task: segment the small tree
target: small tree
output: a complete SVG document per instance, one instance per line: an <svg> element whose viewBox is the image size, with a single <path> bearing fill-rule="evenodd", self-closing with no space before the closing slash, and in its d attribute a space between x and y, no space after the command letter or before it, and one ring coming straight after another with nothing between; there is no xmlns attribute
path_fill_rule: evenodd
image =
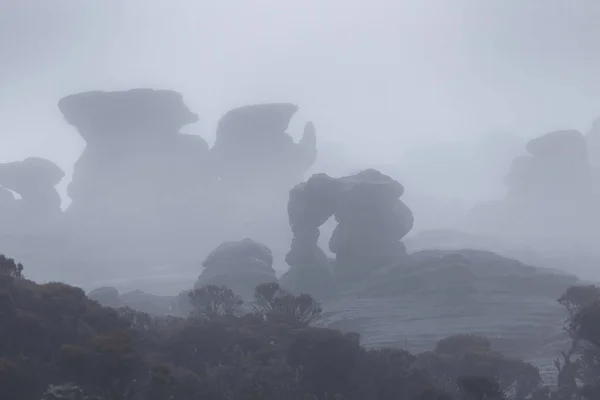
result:
<svg viewBox="0 0 600 400"><path fill-rule="evenodd" d="M583 316L589 316L594 307L600 297L600 289L594 285L579 285L568 288L564 293L557 301L566 308L568 314L566 326L564 328L571 338L571 345L568 351L561 351L562 361L558 358L553 362L558 373L557 379L557 383L560 389L565 393L569 395L574 396L578 389L578 381L585 381L584 375L586 371L593 370L595 374L596 369L589 365L585 366L585 360L593 353L589 342L585 343L586 339L584 331L586 327L593 326L593 318L583 321ZM594 361L589 364L593 365Z"/></svg>
<svg viewBox="0 0 600 400"><path fill-rule="evenodd" d="M193 290L188 294L189 301L193 308L192 315L208 318L227 315L235 315L240 309L243 304L243 300L230 289L224 286L211 285L207 285Z"/></svg>
<svg viewBox="0 0 600 400"><path fill-rule="evenodd" d="M13 258L8 258L4 255L0 254L0 275L9 276L16 279L21 279L23 276L22 272L24 268L22 264L15 262Z"/></svg>
<svg viewBox="0 0 600 400"><path fill-rule="evenodd" d="M255 290L255 296L254 308L256 312L267 318L274 318L283 317L291 321L304 325L308 325L320 317L322 313L322 309L319 303L307 294L301 294L296 296L280 288L279 284L274 282L259 285Z"/></svg>
<svg viewBox="0 0 600 400"><path fill-rule="evenodd" d="M578 285L569 287L557 301L566 308L569 315L569 319L572 319L577 312L582 308L592 303L600 297L600 289L594 285Z"/></svg>

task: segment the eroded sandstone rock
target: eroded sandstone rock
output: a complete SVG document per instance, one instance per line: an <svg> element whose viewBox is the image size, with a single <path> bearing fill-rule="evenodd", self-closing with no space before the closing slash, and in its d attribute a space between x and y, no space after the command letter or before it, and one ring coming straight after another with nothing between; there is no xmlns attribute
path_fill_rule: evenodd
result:
<svg viewBox="0 0 600 400"><path fill-rule="evenodd" d="M100 214L106 217L123 217L138 216L146 218L160 212L160 202L164 196L177 195L196 183L206 166L208 146L202 138L178 133L182 127L198 120L197 115L190 111L184 103L182 95L170 90L135 89L127 91L109 92L94 91L70 95L60 100L58 105L66 120L75 127L86 142L86 146L74 169L73 179L68 188L68 193L72 200L71 212L86 214Z"/></svg>
<svg viewBox="0 0 600 400"><path fill-rule="evenodd" d="M596 168L600 168L600 117L594 121L594 122L590 131L586 134L586 139L588 151L589 160L591 165Z"/></svg>
<svg viewBox="0 0 600 400"><path fill-rule="evenodd" d="M305 126L303 138L297 144L286 131L291 119L298 110L296 105L288 103L273 103L245 106L231 110L220 119L216 134L216 141L211 151L220 178L226 182L241 183L248 182L252 185L262 182L275 187L292 185L301 180L304 173L316 161L316 132L313 124L309 121Z"/></svg>
<svg viewBox="0 0 600 400"><path fill-rule="evenodd" d="M0 200L5 209L10 206L10 212L4 216L12 221L8 224L25 229L33 229L33 225L43 226L55 220L61 213L61 198L55 187L64 177L63 170L51 161L42 158L32 157L21 161L0 164ZM10 191L17 193L21 199L16 199Z"/></svg>
<svg viewBox="0 0 600 400"><path fill-rule="evenodd" d="M319 267L324 272L327 266L318 246L319 229L332 215L338 223L329 242L329 248L336 256L334 275L337 281L354 281L387 264L396 260L405 254L405 247L400 241L411 229L414 221L411 211L399 198L405 190L401 184L376 170L369 169L355 175L339 178L332 178L324 174L315 174L307 181L291 189L288 207L289 222L294 236L290 251L286 257L286 262L293 268Z"/></svg>
<svg viewBox="0 0 600 400"><path fill-rule="evenodd" d="M273 258L269 248L249 238L241 240L223 243L210 253L202 264L204 268L194 287L200 287L211 284L228 287L245 299L252 299L255 289L259 284L277 281L273 266Z"/></svg>

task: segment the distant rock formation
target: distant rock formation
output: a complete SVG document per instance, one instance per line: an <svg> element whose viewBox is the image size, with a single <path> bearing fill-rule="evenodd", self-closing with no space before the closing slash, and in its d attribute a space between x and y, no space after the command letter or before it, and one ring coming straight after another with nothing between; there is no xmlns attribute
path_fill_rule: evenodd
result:
<svg viewBox="0 0 600 400"><path fill-rule="evenodd" d="M96 301L103 306L116 308L121 307L120 294L116 288L112 287L102 287L93 290L88 293L87 296L89 298Z"/></svg>
<svg viewBox="0 0 600 400"><path fill-rule="evenodd" d="M600 168L600 117L594 121L594 122L590 131L586 134L586 139L590 164L595 168Z"/></svg>
<svg viewBox="0 0 600 400"><path fill-rule="evenodd" d="M526 146L529 155L517 157L513 162L505 181L508 190L506 198L499 202L482 205L471 214L471 219L477 224L505 235L526 238L541 238L558 240L588 237L595 231L600 215L597 208L598 193L595 187L593 172L588 160L586 140L580 132L573 130L554 131L532 140Z"/></svg>
<svg viewBox="0 0 600 400"><path fill-rule="evenodd" d="M376 269L395 261L406 253L405 248L400 240L411 230L414 222L410 209L399 199L404 190L401 184L376 170L370 169L354 175L336 179L323 174L315 174L307 181L294 187L290 192L288 207L289 222L294 236L286 260L293 270L297 268L318 268L326 274L328 263L317 243L320 234L319 229L332 215L338 223L329 242L329 249L336 255L334 272L335 280L339 282L351 282L360 279Z"/></svg>
<svg viewBox="0 0 600 400"><path fill-rule="evenodd" d="M560 323L564 318L564 311L555 299L578 280L575 276L532 267L488 251L464 250L430 250L414 253L394 265L380 269L371 275L351 294L324 305L324 312L319 324L347 332L359 332L366 347L399 347L416 352L429 350L442 338L451 334L468 333L486 336L502 353L534 361L538 365L551 366L557 350L547 348L568 341Z"/></svg>
<svg viewBox="0 0 600 400"><path fill-rule="evenodd" d="M67 190L72 202L69 212L88 215L95 214L99 219L121 217L147 219L160 212L161 202L166 197L177 197L197 182L206 167L205 163L209 149L207 143L200 137L180 134L179 130L184 126L197 121L198 117L186 107L181 94L168 90L135 89L127 91L109 92L94 91L71 95L61 99L58 105L68 123L75 127L86 142L86 147L74 167L73 179Z"/></svg>
<svg viewBox="0 0 600 400"><path fill-rule="evenodd" d="M261 242L269 243L277 258L283 258L285 253L279 253L289 245L290 236L285 217L288 191L299 182L303 181L305 172L312 166L317 157L316 138L316 131L312 122L305 123L303 137L297 143L288 132L289 122L298 110L296 105L288 103L268 103L239 107L225 113L218 123L215 143L210 152L211 160L215 174L219 177L217 213L221 216L221 224L231 229L222 237L249 236Z"/></svg>
<svg viewBox="0 0 600 400"><path fill-rule="evenodd" d="M308 170L316 160L317 153L316 144L316 133L314 125L310 121L305 125L303 138L296 144L287 131L291 118L299 110L296 105L288 103L272 103L246 106L234 109L228 112L220 119L216 134L216 140L211 152L221 180L241 185L254 186L261 183L278 188L282 185L285 191L287 185L293 185L302 179L304 172Z"/></svg>
<svg viewBox="0 0 600 400"><path fill-rule="evenodd" d="M273 269L273 257L268 247L248 238L242 240L223 243L210 253L202 264L204 268L194 287L200 287L211 284L228 287L245 299L252 299L256 286L263 283L276 282L277 278Z"/></svg>
<svg viewBox="0 0 600 400"><path fill-rule="evenodd" d="M10 215L4 215L12 220L14 227L19 227L23 229L34 229L33 226L42 227L61 215L61 198L55 187L65 175L61 168L51 161L42 158L32 157L21 161L0 164L0 207L10 207ZM21 199L16 200L11 191L17 193Z"/></svg>
<svg viewBox="0 0 600 400"><path fill-rule="evenodd" d="M11 191L0 186L0 219L10 214L15 204L16 200L12 192Z"/></svg>

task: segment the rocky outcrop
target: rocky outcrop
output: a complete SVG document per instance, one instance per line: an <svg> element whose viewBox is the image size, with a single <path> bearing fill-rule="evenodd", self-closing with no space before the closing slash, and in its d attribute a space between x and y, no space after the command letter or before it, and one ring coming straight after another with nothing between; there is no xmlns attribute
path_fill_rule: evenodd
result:
<svg viewBox="0 0 600 400"><path fill-rule="evenodd" d="M321 248L317 246L312 257L305 263L297 263L295 267L292 267L280 277L279 282L282 288L296 295L307 293L319 301L323 301L335 298L338 294L338 290L333 278L332 273L335 264L335 260L329 258Z"/></svg>
<svg viewBox="0 0 600 400"><path fill-rule="evenodd" d="M600 169L600 118L594 121L592 128L586 135L586 141L587 145L590 164L595 168Z"/></svg>
<svg viewBox="0 0 600 400"><path fill-rule="evenodd" d="M16 200L14 196L11 191L0 186L0 212L4 212L5 213L7 212L9 208L13 206Z"/></svg>
<svg viewBox="0 0 600 400"><path fill-rule="evenodd" d="M555 301L565 289L577 282L577 277L532 267L487 251L467 250L428 250L411 254L400 262L375 272L353 293L324 304L324 313L320 324L345 331L360 333L362 342L369 347L393 346L416 352L431 350L440 339L453 334L469 333L487 336L496 348L509 355L520 357L550 368L561 344L568 345L568 340L561 329L565 314L563 308Z"/></svg>
<svg viewBox="0 0 600 400"><path fill-rule="evenodd" d="M304 173L315 162L317 153L316 144L316 132L313 124L309 122L305 125L303 138L296 144L287 131L291 118L298 110L297 105L286 103L274 103L246 106L234 109L225 114L220 120L217 128L215 144L211 151L221 181L252 186L262 183L277 189L283 187L284 191L302 179Z"/></svg>
<svg viewBox="0 0 600 400"><path fill-rule="evenodd" d="M148 218L160 212L160 202L165 196L172 195L176 196L198 181L205 167L208 145L202 138L180 134L179 130L184 126L197 121L198 117L186 107L181 94L168 90L135 89L127 91L111 92L92 91L68 96L60 100L58 106L68 123L75 127L87 144L74 169L73 179L67 190L72 202L69 212L89 215L95 214L101 218L124 217L137 218Z"/></svg>
<svg viewBox="0 0 600 400"><path fill-rule="evenodd" d="M540 198L549 197L547 200L557 199L563 201L562 195L579 196L588 194L591 187L591 170L589 165L585 138L580 132L573 130L551 132L527 143L526 149L530 155L516 158L506 179L506 184L509 190L509 195L519 201L525 202L530 201L539 202Z"/></svg>
<svg viewBox="0 0 600 400"><path fill-rule="evenodd" d="M101 287L90 291L86 296L91 299L96 301L103 306L116 308L121 307L120 294L116 288L112 287Z"/></svg>
<svg viewBox="0 0 600 400"><path fill-rule="evenodd" d="M336 179L323 174L315 174L307 181L291 189L288 205L288 216L293 235L291 248L285 259L292 268L316 268L326 272L329 263L317 244L320 233L319 228L333 215L337 223L329 242L329 248L335 255L334 277L338 283L356 281L373 271L402 257L405 253L405 248L400 240L409 232L413 225L413 218L410 209L399 199L404 190L401 184L376 170L370 169L351 176Z"/></svg>
<svg viewBox="0 0 600 400"><path fill-rule="evenodd" d="M209 254L203 264L204 269L196 282L195 287L200 287L211 284L228 287L245 299L253 299L254 290L259 284L278 281L272 267L273 259L271 252L267 247L251 239L247 238L239 241L224 242Z"/></svg>
<svg viewBox="0 0 600 400"><path fill-rule="evenodd" d="M61 198L55 187L64 177L63 170L51 161L42 158L33 157L20 161L0 164L0 203L3 210L4 228L23 230L31 234L39 228L47 227L61 215ZM21 199L16 199L10 191L17 193Z"/></svg>
<svg viewBox="0 0 600 400"><path fill-rule="evenodd" d="M592 168L589 163L585 138L580 132L573 130L553 131L530 141L526 147L528 155L518 157L513 161L510 171L505 180L508 195L502 201L483 204L475 208L471 214L468 229L480 232L484 229L491 234L498 234L502 237L511 237L527 241L539 239L561 241L588 241L595 236L595 227L600 221L600 214L596 205L600 192L597 191Z"/></svg>

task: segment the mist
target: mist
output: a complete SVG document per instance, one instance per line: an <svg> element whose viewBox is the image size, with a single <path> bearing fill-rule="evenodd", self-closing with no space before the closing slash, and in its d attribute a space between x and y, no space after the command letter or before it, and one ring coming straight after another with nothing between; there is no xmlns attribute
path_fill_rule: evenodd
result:
<svg viewBox="0 0 600 400"><path fill-rule="evenodd" d="M0 329L0 364L11 379L0 380L0 398L187 398L364 399L466 398L468 390L489 389L488 398L538 399L599 397L599 360L600 254L600 5L599 0L306 0L299 3L271 0L0 0L0 316L7 329Z"/></svg>
<svg viewBox="0 0 600 400"><path fill-rule="evenodd" d="M69 174L84 145L76 133L63 123L55 102L64 95L87 90L115 90L136 87L168 88L182 92L186 102L200 117L199 123L186 127L186 132L200 134L211 143L218 119L229 109L246 104L275 101L291 101L301 106L299 121L309 115L319 130L321 141L330 142L347 154L345 170L364 164L395 165L417 149L439 143L470 143L491 132L503 132L529 138L560 127L585 130L600 110L600 77L595 73L600 65L600 27L594 23L600 16L600 5L590 0L567 5L564 1L381 1L307 1L295 5L273 1L178 1L167 4L161 1L60 1L47 2L10 0L3 2L0 15L1 84L0 103L0 161L10 161L33 155L52 159ZM457 177L431 176L427 170L415 170L410 174L427 176L431 186ZM481 194L463 193L467 200ZM291 133L300 131L292 124Z"/></svg>

